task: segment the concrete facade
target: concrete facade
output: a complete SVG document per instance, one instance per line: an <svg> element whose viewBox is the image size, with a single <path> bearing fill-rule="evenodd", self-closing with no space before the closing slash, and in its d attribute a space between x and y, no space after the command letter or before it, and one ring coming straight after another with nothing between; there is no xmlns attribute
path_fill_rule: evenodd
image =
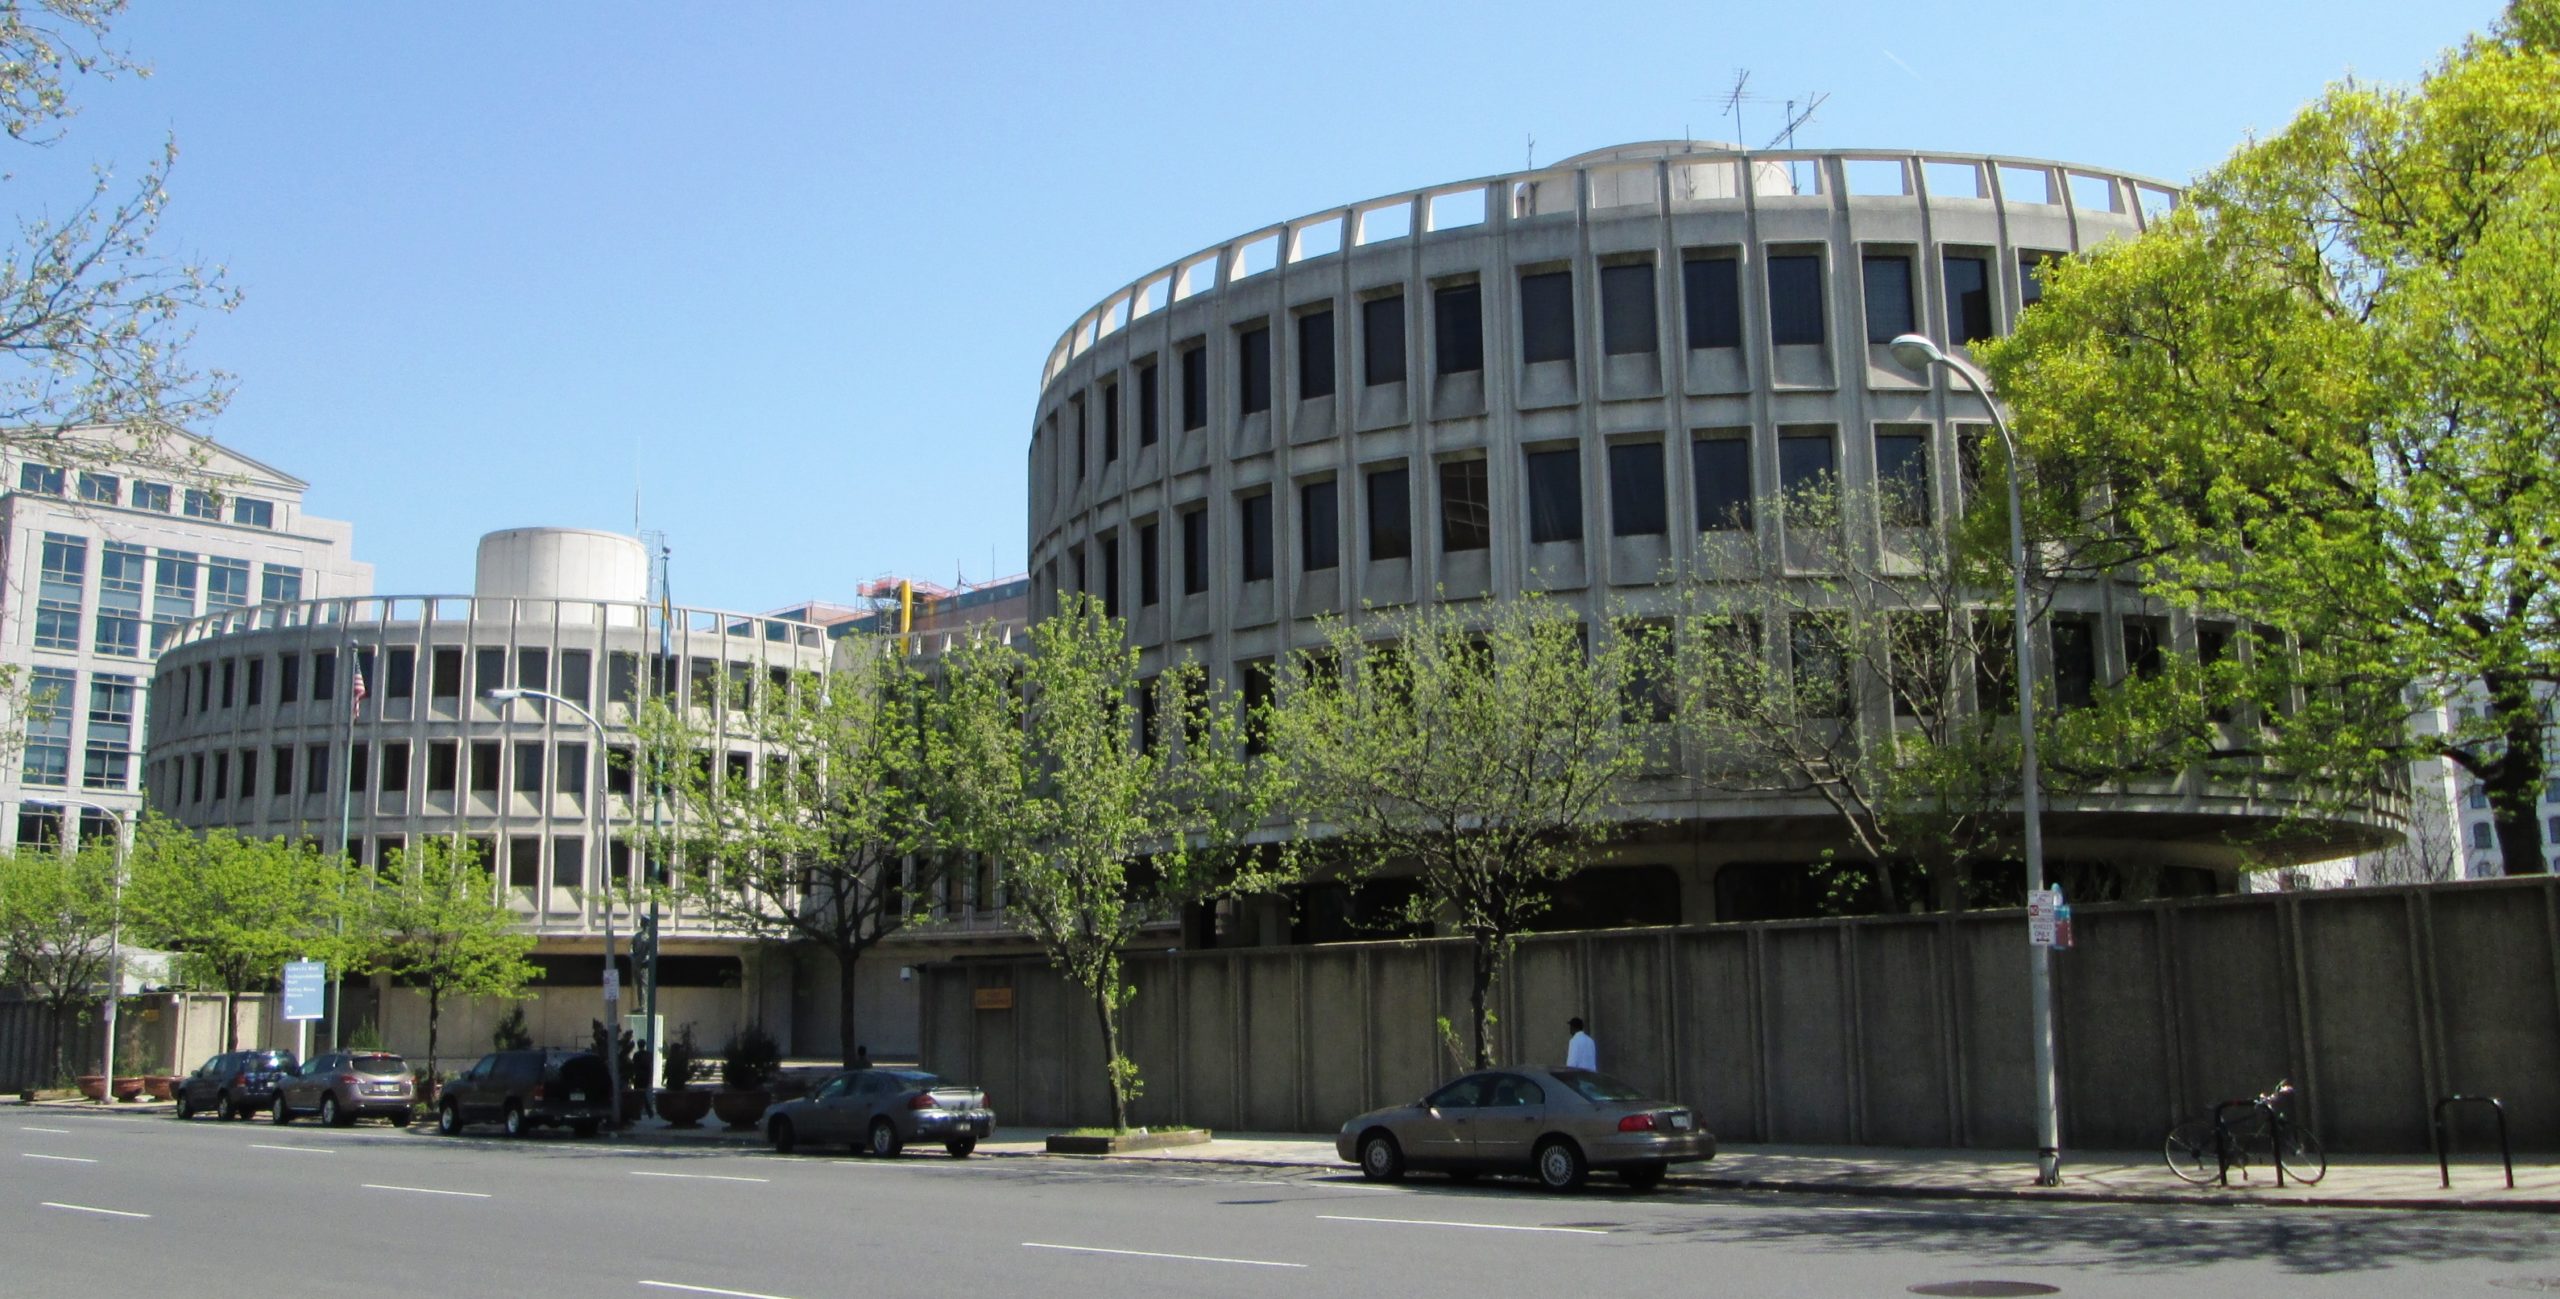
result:
<svg viewBox="0 0 2560 1299"><path fill-rule="evenodd" d="M2034 297L2037 261L2137 233L2175 198L2161 182L2072 164L1995 156L1837 151L1767 154L1675 141L1600 150L1542 170L1417 189L1288 220L1180 259L1116 291L1071 326L1045 364L1029 449L1032 608L1048 609L1062 589L1097 593L1126 619L1149 670L1188 656L1229 681L1314 639L1316 618L1423 601L1549 595L1595 622L1677 615L1686 585L1746 577L1762 550L1785 555L1789 573L1816 579L1829 546L1892 555L1913 524L1864 512L1832 535L1787 536L1779 492L1820 475L1855 494L1891 480L1921 493L1927 527L1960 513L1967 448L1991 435L1987 410L1957 383L1898 365L1883 340L1912 329L1960 346L2001 332ZM1818 798L1709 792L1676 775L1648 781L1630 814L1658 826L1615 858L1675 882L1679 922L1718 920L1726 874L1855 851ZM2045 833L2055 860L2178 874L2184 891L2228 889L2241 858L2231 839L2274 826L2276 809L2192 774L2052 807ZM2071 629L2068 664L2046 635L2039 670L2117 680L2146 646L2191 654L2221 626L2144 599L2129 583L2087 582L2062 589L2046 626ZM2388 827L2361 820L2257 851L2326 857L2386 838ZM1862 727L1891 728L1882 691L1868 690Z"/></svg>

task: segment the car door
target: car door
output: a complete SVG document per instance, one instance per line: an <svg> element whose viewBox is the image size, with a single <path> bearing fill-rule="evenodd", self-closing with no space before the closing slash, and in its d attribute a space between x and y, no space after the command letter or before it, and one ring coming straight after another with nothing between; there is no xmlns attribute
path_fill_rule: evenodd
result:
<svg viewBox="0 0 2560 1299"><path fill-rule="evenodd" d="M194 1109L208 1108L212 1105L216 1091L215 1079L219 1077L219 1071L227 1057L218 1054L205 1062L181 1084L189 1106Z"/></svg>
<svg viewBox="0 0 2560 1299"><path fill-rule="evenodd" d="M453 1105L464 1121L474 1121L480 1118L485 1110L491 1076L498 1056L483 1057L461 1075L446 1084L446 1091Z"/></svg>
<svg viewBox="0 0 2560 1299"><path fill-rule="evenodd" d="M839 1074L825 1083L813 1096L804 1113L802 1128L806 1137L813 1140L836 1141L850 1140L855 1128L852 1118L857 1102L854 1092L856 1074Z"/></svg>
<svg viewBox="0 0 2560 1299"><path fill-rule="evenodd" d="M1485 1103L1466 1127L1464 1135L1470 1145L1469 1158L1480 1165L1518 1167L1530 1164L1536 1140L1547 1128L1548 1107L1544 1089L1536 1082L1519 1074L1492 1074L1484 1097Z"/></svg>
<svg viewBox="0 0 2560 1299"><path fill-rule="evenodd" d="M1488 1075L1468 1075L1446 1085L1422 1100L1418 1114L1406 1124L1399 1124L1398 1138L1404 1147L1409 1162L1439 1166L1465 1165L1470 1159L1467 1128L1482 1107Z"/></svg>
<svg viewBox="0 0 2560 1299"><path fill-rule="evenodd" d="M854 1090L854 1103L848 1111L848 1119L851 1125L848 1137L855 1140L865 1139L874 1118L885 1112L889 1100L896 1090L896 1082L892 1076L879 1070L866 1070L858 1075Z"/></svg>

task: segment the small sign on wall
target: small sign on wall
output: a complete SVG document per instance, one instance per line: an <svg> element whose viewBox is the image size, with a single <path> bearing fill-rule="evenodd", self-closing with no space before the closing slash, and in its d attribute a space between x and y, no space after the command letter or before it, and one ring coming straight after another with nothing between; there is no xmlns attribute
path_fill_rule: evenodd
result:
<svg viewBox="0 0 2560 1299"><path fill-rule="evenodd" d="M973 1005L976 1010L984 1011L1009 1010L1014 1007L1013 988L1006 987L978 987L973 990Z"/></svg>

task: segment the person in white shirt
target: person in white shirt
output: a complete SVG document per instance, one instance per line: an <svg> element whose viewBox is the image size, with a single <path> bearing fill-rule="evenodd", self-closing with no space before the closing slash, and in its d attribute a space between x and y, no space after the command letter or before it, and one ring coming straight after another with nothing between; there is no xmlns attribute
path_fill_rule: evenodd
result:
<svg viewBox="0 0 2560 1299"><path fill-rule="evenodd" d="M1565 1064L1567 1068L1597 1071L1596 1046L1594 1040L1585 1030L1584 1021L1577 1016L1568 1020L1570 1035Z"/></svg>

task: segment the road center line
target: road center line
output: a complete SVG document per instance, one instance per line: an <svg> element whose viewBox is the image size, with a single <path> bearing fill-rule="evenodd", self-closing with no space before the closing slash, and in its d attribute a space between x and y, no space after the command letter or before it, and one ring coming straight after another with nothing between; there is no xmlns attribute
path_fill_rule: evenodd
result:
<svg viewBox="0 0 2560 1299"><path fill-rule="evenodd" d="M714 1180L731 1182L766 1183L771 1179L758 1177L643 1171L634 1170L628 1175L640 1177L696 1180Z"/></svg>
<svg viewBox="0 0 2560 1299"><path fill-rule="evenodd" d="M473 1192L379 1184L361 1184L361 1189L370 1189L464 1198L492 1198L490 1194Z"/></svg>
<svg viewBox="0 0 2560 1299"><path fill-rule="evenodd" d="M1116 1256L1295 1269L1303 1269L1308 1265L1300 1263L1183 1254L1031 1242L1023 1242L1023 1247L1028 1248Z"/></svg>
<svg viewBox="0 0 2560 1299"><path fill-rule="evenodd" d="M250 1143L250 1148L293 1153L335 1155L337 1150L308 1146Z"/></svg>
<svg viewBox="0 0 2560 1299"><path fill-rule="evenodd" d="M1609 1234L1608 1230L1595 1228L1493 1224L1447 1220L1418 1220L1326 1214L1317 1216L1322 1220L1365 1223L1541 1233L1601 1235Z"/></svg>
<svg viewBox="0 0 2560 1299"><path fill-rule="evenodd" d="M29 1152L21 1152L21 1157L40 1160L60 1162L69 1162L87 1164L94 1164L98 1162L95 1158L76 1157L44 1154Z"/></svg>
<svg viewBox="0 0 2560 1299"><path fill-rule="evenodd" d="M786 1297L761 1293L644 1279L637 1282L641 1287L725 1297L729 1299L786 1299Z"/></svg>
<svg viewBox="0 0 2560 1299"><path fill-rule="evenodd" d="M43 1207L132 1219L147 1219L153 1216L147 1213L132 1212L57 1202L41 1202Z"/></svg>
<svg viewBox="0 0 2560 1299"><path fill-rule="evenodd" d="M23 1126L18 1130L26 1132L33 1132L60 1135L70 1135L70 1130L47 1127L29 1126Z"/></svg>

